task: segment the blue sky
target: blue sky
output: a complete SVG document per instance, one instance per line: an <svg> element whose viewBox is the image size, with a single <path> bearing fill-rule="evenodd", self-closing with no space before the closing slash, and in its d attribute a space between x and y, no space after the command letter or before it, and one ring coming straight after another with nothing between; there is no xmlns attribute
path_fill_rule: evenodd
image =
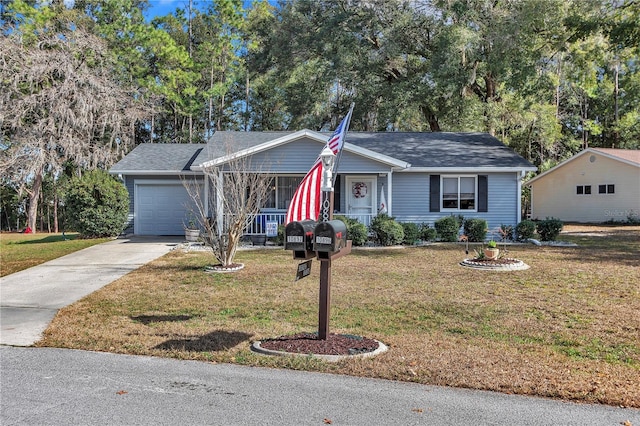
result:
<svg viewBox="0 0 640 426"><path fill-rule="evenodd" d="M157 16L164 16L175 11L176 8L186 9L189 4L189 0L148 0L150 5L149 9L147 10L146 15L150 18ZM206 3L211 3L215 0L193 0L193 4L195 8L200 9L204 7ZM244 0L245 7L247 7L251 4L252 0ZM275 3L275 0L270 0L270 3Z"/></svg>

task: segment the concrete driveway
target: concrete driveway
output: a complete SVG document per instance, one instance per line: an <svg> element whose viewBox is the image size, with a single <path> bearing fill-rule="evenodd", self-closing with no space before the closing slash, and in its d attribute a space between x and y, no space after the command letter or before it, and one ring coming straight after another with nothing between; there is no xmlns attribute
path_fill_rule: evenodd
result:
<svg viewBox="0 0 640 426"><path fill-rule="evenodd" d="M58 310L74 302L147 263L167 253L182 241L182 237L132 237L111 241L84 249L31 268L0 278L0 345L30 346L39 340Z"/></svg>

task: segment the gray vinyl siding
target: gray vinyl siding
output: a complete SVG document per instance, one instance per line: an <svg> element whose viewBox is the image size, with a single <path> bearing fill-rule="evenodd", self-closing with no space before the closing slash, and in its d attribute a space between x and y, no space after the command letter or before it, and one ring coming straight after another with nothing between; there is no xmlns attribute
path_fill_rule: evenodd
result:
<svg viewBox="0 0 640 426"><path fill-rule="evenodd" d="M254 154L251 161L264 172L273 172L277 174L306 174L313 165L324 146L325 143L304 138L283 145L277 146L267 151ZM370 174L375 173L385 173L390 171L389 165L348 152L343 151L338 168L338 173L366 173Z"/></svg>
<svg viewBox="0 0 640 426"><path fill-rule="evenodd" d="M520 194L517 193L518 173L488 173L488 212L467 212L463 211L455 212L448 211L434 212L429 212L429 195L430 187L428 173L394 173L393 178L393 197L392 201L393 215L400 222L428 223L431 227L436 220L444 216L461 214L466 218L479 218L487 220L489 229L488 238L498 238L497 229L503 224L515 226L519 221L517 214L517 205Z"/></svg>

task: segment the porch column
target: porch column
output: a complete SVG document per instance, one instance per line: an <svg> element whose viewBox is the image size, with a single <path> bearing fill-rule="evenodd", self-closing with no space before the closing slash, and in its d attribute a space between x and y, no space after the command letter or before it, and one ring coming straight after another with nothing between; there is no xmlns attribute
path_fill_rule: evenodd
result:
<svg viewBox="0 0 640 426"><path fill-rule="evenodd" d="M206 173L204 175L204 204L205 216L208 217L210 216L209 207L209 187L210 187L209 183L209 179Z"/></svg>
<svg viewBox="0 0 640 426"><path fill-rule="evenodd" d="M392 191L393 193L392 176L392 171L391 171L387 173L387 208L388 214L389 216L393 216L392 211L393 198Z"/></svg>
<svg viewBox="0 0 640 426"><path fill-rule="evenodd" d="M219 237L222 233L224 222L223 199L224 196L223 191L223 174L221 170L220 170L217 177L216 176L217 182L215 186L217 191L216 196L216 217Z"/></svg>

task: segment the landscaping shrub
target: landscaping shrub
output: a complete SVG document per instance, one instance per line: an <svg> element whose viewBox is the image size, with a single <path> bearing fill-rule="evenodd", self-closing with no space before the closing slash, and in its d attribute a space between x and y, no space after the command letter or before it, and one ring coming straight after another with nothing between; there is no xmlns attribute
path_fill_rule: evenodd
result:
<svg viewBox="0 0 640 426"><path fill-rule="evenodd" d="M404 231L402 225L395 221L395 218L391 217L386 214L380 214L373 218L370 227L370 229L374 235L375 241L381 245L386 246L401 244L404 239Z"/></svg>
<svg viewBox="0 0 640 426"><path fill-rule="evenodd" d="M435 221L434 226L436 230L439 241L452 242L456 242L458 238L458 233L461 225L460 218L452 215L440 218Z"/></svg>
<svg viewBox="0 0 640 426"><path fill-rule="evenodd" d="M436 229L432 228L427 224L423 223L420 227L420 239L424 241L435 241L437 237L437 233Z"/></svg>
<svg viewBox="0 0 640 426"><path fill-rule="evenodd" d="M402 243L405 237L403 227L402 225L394 220L388 220L382 222L379 229L377 234L379 239L379 243L384 246L388 246L397 245Z"/></svg>
<svg viewBox="0 0 640 426"><path fill-rule="evenodd" d="M367 227L356 219L348 218L344 216L335 216L334 219L343 221L347 228L347 238L352 240L352 246L360 246L364 245L367 241L368 237L368 232Z"/></svg>
<svg viewBox="0 0 640 426"><path fill-rule="evenodd" d="M126 187L114 177L102 170L94 170L83 174L82 176L71 179L65 195L65 206L69 216L70 228L78 232L85 238L112 237L119 235L126 225L129 206L129 196Z"/></svg>
<svg viewBox="0 0 640 426"><path fill-rule="evenodd" d="M283 225L279 225L278 228L277 235L274 239L274 243L279 246L283 246L284 245L285 231L285 226Z"/></svg>
<svg viewBox="0 0 640 426"><path fill-rule="evenodd" d="M524 220L517 224L516 229L516 239L519 241L523 241L528 239L533 238L536 228L536 223L530 220Z"/></svg>
<svg viewBox="0 0 640 426"><path fill-rule="evenodd" d="M404 234L403 244L408 245L414 245L420 237L420 230L418 225L414 223L410 222L406 222L401 224L403 228Z"/></svg>
<svg viewBox="0 0 640 426"><path fill-rule="evenodd" d="M554 218L545 218L547 219L538 222L536 229L539 236L542 241L553 241L557 238L561 231L563 227L563 223L561 220Z"/></svg>
<svg viewBox="0 0 640 426"><path fill-rule="evenodd" d="M485 240L487 232L488 225L486 220L482 219L474 218L469 219L465 219L463 223L464 234L465 234L470 242L481 242Z"/></svg>

